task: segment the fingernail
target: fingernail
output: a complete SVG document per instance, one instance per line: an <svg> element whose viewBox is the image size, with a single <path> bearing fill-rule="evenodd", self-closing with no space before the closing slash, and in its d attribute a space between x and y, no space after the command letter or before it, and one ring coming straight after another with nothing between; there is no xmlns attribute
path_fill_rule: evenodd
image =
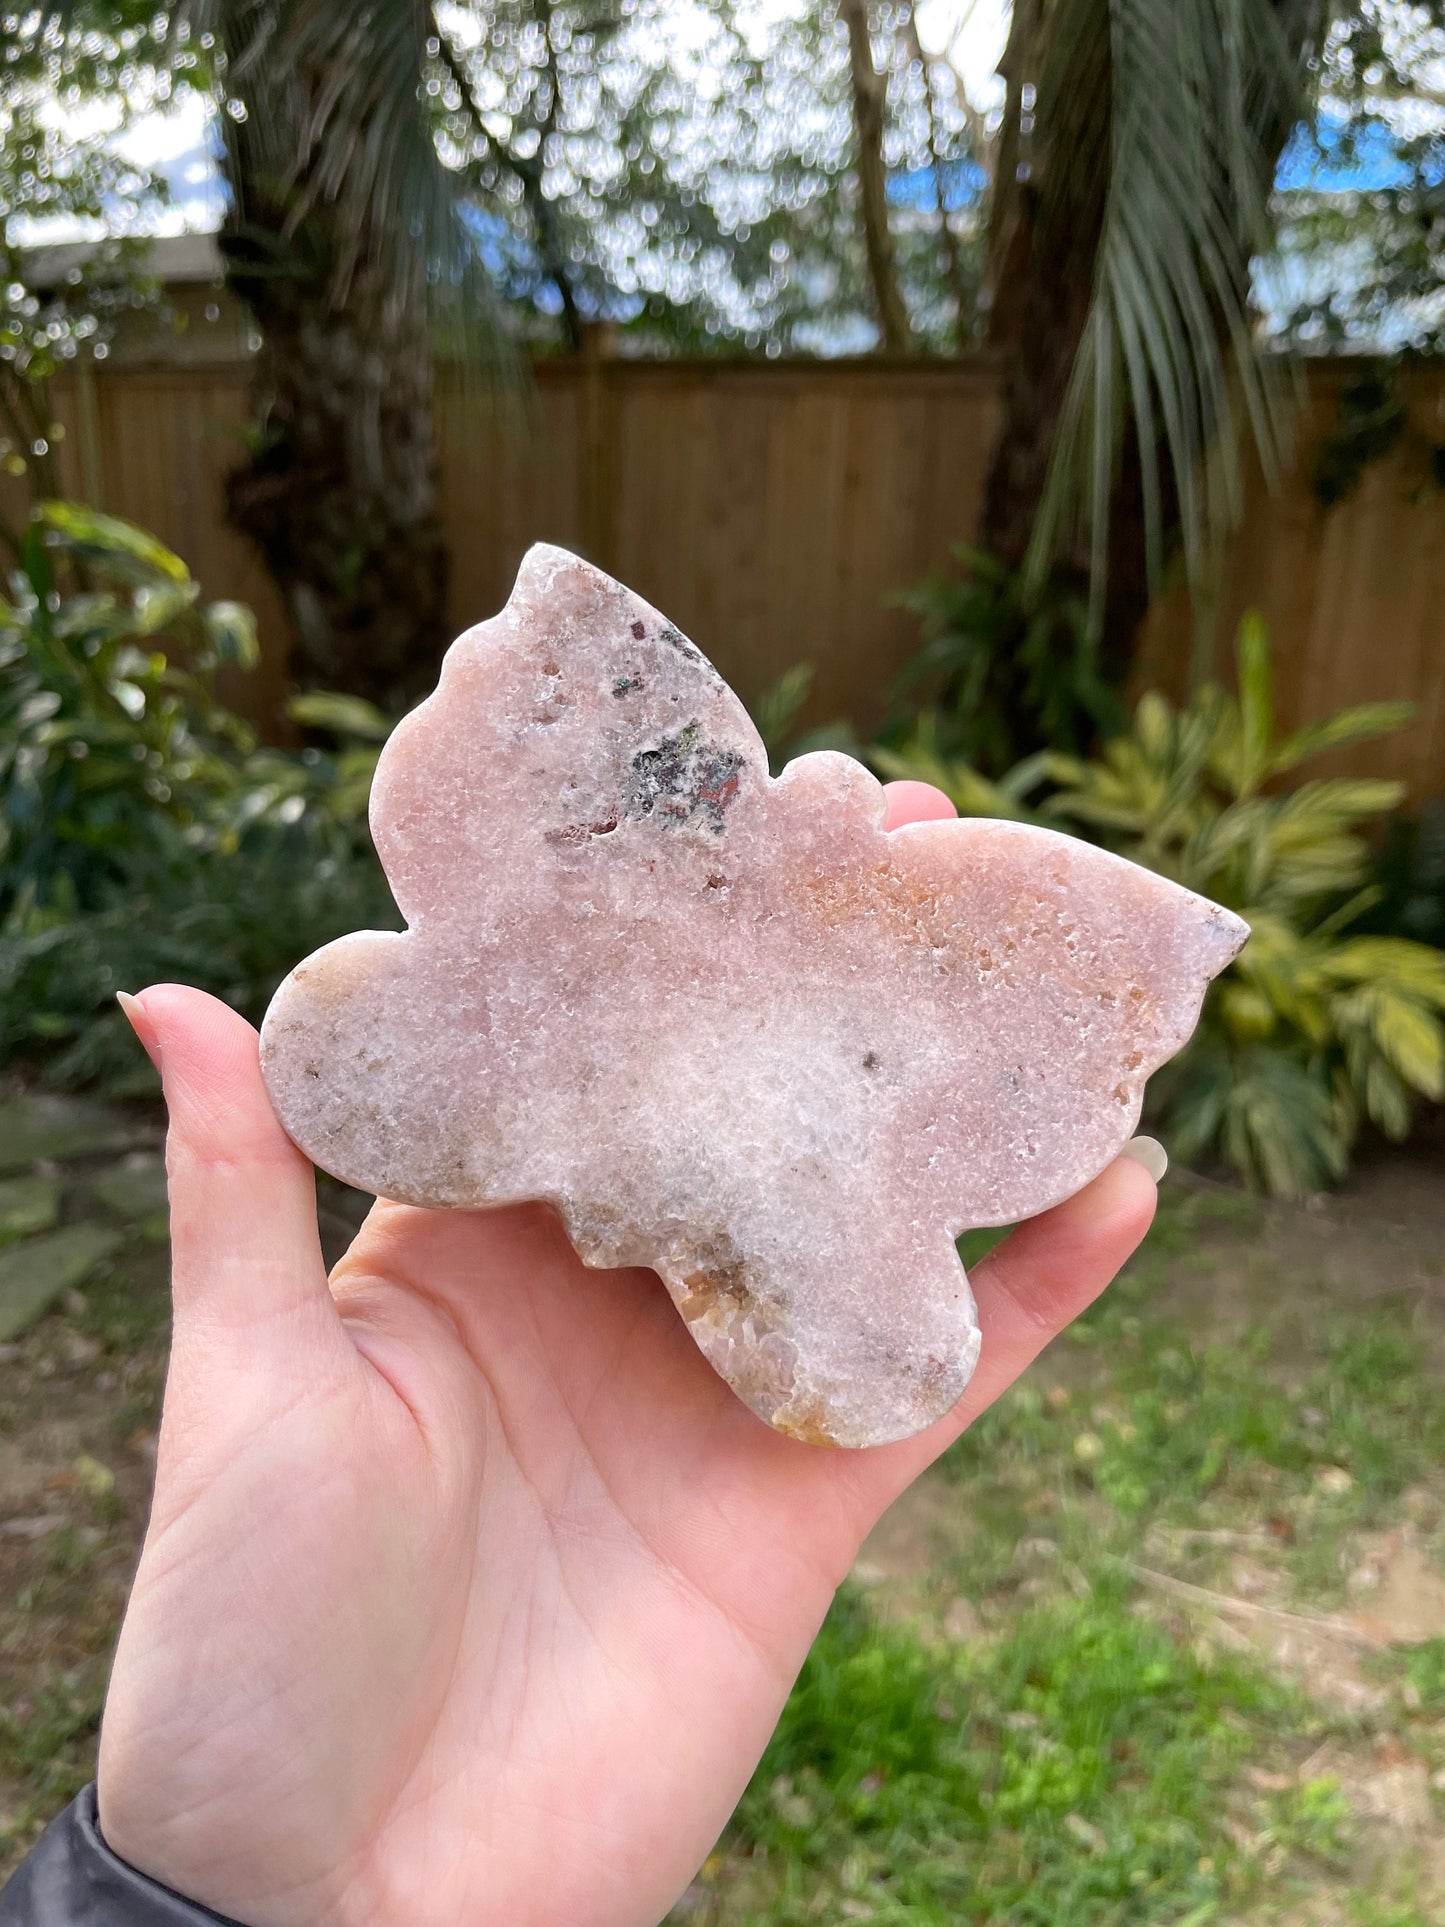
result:
<svg viewBox="0 0 1445 1927"><path fill-rule="evenodd" d="M1140 1135L1130 1140L1123 1148L1120 1155L1141 1165L1157 1186L1167 1173L1169 1162L1167 1152L1159 1141L1149 1136Z"/></svg>
<svg viewBox="0 0 1445 1927"><path fill-rule="evenodd" d="M158 1073L161 1071L161 1050L158 1036L141 999L129 993L118 991L115 998Z"/></svg>

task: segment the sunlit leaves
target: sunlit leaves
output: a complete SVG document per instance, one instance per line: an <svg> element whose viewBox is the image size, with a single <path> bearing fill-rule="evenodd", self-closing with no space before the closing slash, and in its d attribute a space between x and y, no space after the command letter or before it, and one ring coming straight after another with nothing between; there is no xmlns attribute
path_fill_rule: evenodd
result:
<svg viewBox="0 0 1445 1927"><path fill-rule="evenodd" d="M600 0L459 0L431 7L390 0L362 10L331 0L189 0L165 13L56 0L31 63L52 96L90 99L107 84L121 114L148 111L176 85L212 84L232 156L230 189L259 170L345 208L340 231L415 234L439 293L475 264L517 305L524 331L547 339L562 310L639 329L656 347L836 350L871 346L872 326L856 206L845 41L830 0ZM972 165L974 132L964 97L924 71L901 0L881 0L871 9L876 57L890 84L885 157L894 180L919 186L938 160L956 172ZM902 279L920 338L938 346L968 334L977 316L956 316L958 287L971 297L983 269L975 222L958 238L956 275L944 256L931 189L908 194L893 207ZM310 112L292 111L309 75L323 77ZM458 253L457 212L467 240Z"/></svg>
<svg viewBox="0 0 1445 1927"><path fill-rule="evenodd" d="M1337 11L1319 59L1322 110L1309 132L1301 130L1290 148L1294 164L1279 199L1280 264L1267 272L1273 307L1289 307L1282 326L1286 338L1313 349L1438 352L1445 343L1445 122L1438 82L1445 53L1445 8L1436 0L1356 0Z"/></svg>
<svg viewBox="0 0 1445 1927"><path fill-rule="evenodd" d="M853 187L846 40L825 0L783 7L717 0L621 0L596 8L570 0L502 0L494 6L452 5L438 9L436 94L443 151L498 226L490 242L505 290L548 314L559 311L563 281L583 318L631 326L656 345L699 349L731 342L755 349L867 347L873 338ZM907 11L891 1L875 9L878 56L891 75L887 161L900 175L929 162L925 78L902 33ZM898 220L904 280L924 336L936 339L950 323L935 222L910 213ZM959 103L938 100L946 157L961 162L970 149Z"/></svg>
<svg viewBox="0 0 1445 1927"><path fill-rule="evenodd" d="M364 817L366 794L386 720L352 699L312 697L311 724L341 737L345 748L325 769L324 798L316 785L316 756L260 749L251 728L218 701L213 681L219 670L253 670L258 655L251 611L233 602L206 603L184 564L155 537L129 523L66 502L42 504L26 531L23 566L12 575L9 601L0 601L0 918L21 904L37 909L64 900L88 905L124 866L162 841L199 852L235 849L249 828L261 823L291 824L316 807L334 813L342 830Z"/></svg>
<svg viewBox="0 0 1445 1927"><path fill-rule="evenodd" d="M183 44L171 44L162 17L129 1L104 10L76 0L64 25L38 11L0 17L0 466L9 477L26 481L33 499L53 488L55 445L62 435L45 390L50 375L82 354L102 357L118 317L152 300L155 290L140 271L138 231L157 218L165 201L164 183L114 150L109 137L132 116L162 102L195 77L197 61ZM61 274L38 275L34 247L60 231L70 237L78 226L94 243ZM0 538L14 552L17 532L6 527Z"/></svg>

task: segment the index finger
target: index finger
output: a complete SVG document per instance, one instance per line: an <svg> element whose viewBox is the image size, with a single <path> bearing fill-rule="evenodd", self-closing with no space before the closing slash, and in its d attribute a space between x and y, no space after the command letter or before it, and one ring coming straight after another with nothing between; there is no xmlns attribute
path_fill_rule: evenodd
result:
<svg viewBox="0 0 1445 1927"><path fill-rule="evenodd" d="M957 818L957 808L941 789L922 781L903 779L884 784L886 804L884 830L893 830L911 823Z"/></svg>

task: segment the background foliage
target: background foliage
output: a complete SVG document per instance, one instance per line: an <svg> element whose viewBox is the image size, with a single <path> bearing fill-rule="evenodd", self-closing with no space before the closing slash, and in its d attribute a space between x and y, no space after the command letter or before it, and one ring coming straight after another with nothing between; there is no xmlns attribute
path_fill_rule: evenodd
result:
<svg viewBox="0 0 1445 1927"><path fill-rule="evenodd" d="M962 802L1072 826L1235 905L1255 922L1256 940L1214 994L1192 1053L1157 1086L1182 1150L1220 1152L1259 1182L1298 1191L1338 1173L1363 1119L1396 1136L1440 1085L1438 970L1417 942L1439 936L1431 819L1387 838L1376 882L1367 830L1399 800L1387 787L1295 779L1303 754L1392 720L1381 709L1275 744L1262 639L1242 639L1240 702L1206 688L1178 713L1151 696L1126 728L1118 696L1142 599L1176 552L1197 577L1236 500L1235 433L1248 423L1268 464L1281 450L1286 397L1251 325L1258 293L1301 343L1431 347L1438 303L1442 21L1435 6L1219 0L1181 14L1152 0L1081 0L1014 10L1000 87L981 113L906 0L764 7L751 0L496 0L416 9L386 1L357 23L331 0L196 0L156 14L71 3L8 19L1 36L0 176L13 190L4 236L14 274L0 352L8 452L47 491L48 372L105 340L107 254L71 289L30 288L23 240L55 212L111 229L122 201L156 215L161 187L100 140L68 144L43 110L47 92L119 123L185 89L205 92L225 129L229 272L259 313L262 284L311 289L298 318L271 313L249 472L233 478L232 512L262 543L295 611L327 603L327 632L306 662L387 695L387 672L360 660L379 635L415 668L438 638L413 636L420 584L442 604L425 382L375 431L418 345L409 314L470 305L475 322L576 351L604 323L651 351L868 347L895 308L908 350L1007 341L1015 370L985 493L982 547L909 592L925 639L875 748L879 768L938 773ZM8 536L18 569L6 640L10 808L3 911L30 973L83 955L53 935L72 919L127 918L124 902L180 893L199 944L216 886L174 882L209 850L264 867L303 842L342 895L372 874L354 793L359 711L307 713L318 747L266 752L217 703L212 678L248 646L139 535L85 541L51 509ZM1334 499L1409 427L1389 370L1355 384L1318 476ZM762 719L775 752L796 726L808 693L802 671L766 694ZM259 519L240 504L321 502L309 558L290 514ZM264 930L226 979L248 1001L266 977ZM30 1021L78 1037L74 984ZM368 470L365 448L410 440L412 460ZM385 624L353 606L357 582L391 597ZM323 570L335 527L357 531L343 570Z"/></svg>
<svg viewBox="0 0 1445 1927"><path fill-rule="evenodd" d="M377 747L388 721L354 699L300 705L299 719L340 740L336 750L265 748L215 694L220 671L245 672L256 660L249 612L234 604L205 603L182 562L153 538L128 524L68 504L48 503L36 511L0 613L0 1060L43 1061L47 1077L62 1082L122 1079L135 1068L133 1048L113 1003L115 990L175 976L202 985L258 1018L278 978L317 943L355 927L394 924L395 913L366 831L366 800Z"/></svg>
<svg viewBox="0 0 1445 1927"><path fill-rule="evenodd" d="M1202 1025L1184 1053L1150 1082L1150 1105L1185 1160L1216 1152L1250 1181L1287 1196L1313 1191L1342 1175L1361 1124L1367 1119L1392 1139L1406 1135L1417 1099L1445 1099L1445 954L1377 917L1375 934L1365 934L1363 920L1389 900L1413 904L1417 929L1429 927L1429 889L1376 881L1368 826L1402 801L1398 784L1370 779L1300 779L1296 772L1321 753L1398 728L1410 719L1410 706L1385 702L1344 711L1280 738L1275 731L1269 647L1260 622L1249 618L1237 641L1238 695L1207 684L1179 711L1156 691L1140 699L1130 728L1108 739L1096 759L1043 751L992 782L972 763L938 748L939 731L926 713L904 747L877 747L871 758L882 773L937 782L965 813L1023 818L1084 835L1242 914L1253 928L1252 940L1208 993ZM1410 876L1422 835L1430 858L1433 817L1405 837L1393 864Z"/></svg>
<svg viewBox="0 0 1445 1927"><path fill-rule="evenodd" d="M911 593L926 644L871 755L880 771L940 781L963 809L1030 818L1091 837L1243 911L1256 938L1210 995L1199 1037L1151 1094L1176 1152L1223 1158L1265 1188L1310 1192L1339 1173L1364 1122L1397 1137L1445 1081L1445 815L1393 816L1394 787L1311 776L1310 757L1404 720L1382 703L1279 736L1262 631L1240 634L1237 696L1206 686L1180 708L1148 695L1126 721L1117 695L1147 591L1179 552L1196 575L1234 506L1234 431L1278 456L1288 408L1258 350L1251 286L1299 345L1406 354L1442 346L1440 7L1266 0L1067 0L1019 6L1001 96L979 113L946 60L924 52L911 0L661 2L205 0L170 10L73 0L0 19L0 464L29 478L38 512L0 534L11 572L0 610L0 1064L56 1081L126 1085L141 1074L113 990L178 975L258 1016L279 974L330 935L395 919L365 828L366 788L389 718L354 695L310 693L290 709L307 748L264 747L223 700L255 654L245 611L205 601L181 561L143 532L54 500L52 373L107 349L116 319L153 298L124 223L166 220L161 183L107 143L113 129L181 89L203 89L225 129L233 288L316 296L289 344L272 328L250 447L267 488L300 448L350 456L412 375L404 481L322 467L290 475L300 501L330 488L351 578L374 580L428 521L427 315L470 354L501 329L540 351L588 349L600 324L644 352L866 352L887 304L903 312L894 352L1004 346L1018 372L992 459L981 549ZM1361 1927L1421 1927L1440 1913L1393 1869L1344 1871L1358 1814L1332 1770L1352 1746L1444 1784L1445 1641L1375 1654L1388 1709L1330 1715L1199 1619L1200 1600L1316 1636L1333 1601L1356 1591L1375 1527L1412 1556L1437 1528L1442 1437L1428 1251L1412 1264L1390 1222L1386 1270L1361 1299L1358 1250L1333 1288L1314 1246L1299 1277L1282 1274L1268 1228L1293 1221L1348 1242L1351 1215L1287 1214L1175 1178L1148 1251L1032 1377L956 1446L933 1488L928 1560L948 1611L878 1625L849 1590L831 1616L732 1828L679 1915L715 1924L847 1919L936 1927L968 1918L1192 1924L1241 1915L1265 1886L1312 1869ZM55 1534L6 1538L24 1582L3 1602L0 1851L23 1842L89 1774L118 1602L142 1527L163 1368L165 1288L143 1216L123 1249L6 1354L12 1425L38 1453L97 1398L114 1406L72 1465L34 1463ZM1376 454L1416 437L1422 487L1440 485L1438 433L1410 420L1390 361L1353 385L1317 472L1322 500L1338 500ZM22 1183L70 1211L123 1213L137 1173L79 1163ZM108 237L72 277L38 282L32 247L56 216ZM757 705L774 763L796 747L810 675L800 666ZM864 91L881 103L882 239L865 191ZM401 570L398 633L416 654L435 644ZM1238 1234L1212 1269L1205 1202ZM363 377L330 416L312 405L349 370ZM966 1476L971 1503L937 1502L939 1485Z"/></svg>

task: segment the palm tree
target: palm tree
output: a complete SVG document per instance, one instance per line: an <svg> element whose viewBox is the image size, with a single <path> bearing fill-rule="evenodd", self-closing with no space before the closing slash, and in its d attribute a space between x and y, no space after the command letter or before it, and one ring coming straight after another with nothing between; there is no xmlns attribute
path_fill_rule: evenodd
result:
<svg viewBox="0 0 1445 1927"><path fill-rule="evenodd" d="M435 137L449 45L432 0L176 0L169 14L174 47L212 76L220 103L228 206L220 238L229 285L249 306L259 330L248 454L227 481L229 518L258 545L292 618L292 673L303 682L333 683L383 702L404 699L429 683L445 639L446 558L437 510L432 374L439 340L502 373L511 372L474 221L475 177L465 166L445 166ZM57 26L79 49L116 20L97 0L51 0L31 34ZM544 264L561 276L546 251L535 179L521 182Z"/></svg>
<svg viewBox="0 0 1445 1927"><path fill-rule="evenodd" d="M1016 0L1005 67L1008 89L990 217L990 341L1004 363L1004 413L985 492L980 542L1038 594L1047 580L1091 581L1093 629L1125 642L1174 543L1196 577L1238 494L1236 427L1247 420L1267 465L1278 458L1288 414L1280 384L1256 353L1248 310L1248 260L1269 238L1268 196L1276 158L1305 98L1312 51L1331 0ZM565 328L575 342L580 326L573 272L536 159L500 147L434 0L179 0L177 19L220 46L230 207L222 239L230 278L260 323L253 446L229 487L230 514L259 544L292 614L299 674L385 699L425 684L444 636L445 559L437 520L431 398L437 322L480 337L493 309L470 218L477 180L466 164L443 165L436 139L438 113L465 121L472 155L509 170L540 264L557 282ZM870 263L885 323L896 287L882 186L882 77L874 73L866 0L838 0L849 30L860 160L873 179ZM528 22L552 40L552 0L525 0ZM887 337L904 346L908 320L899 303ZM73 19L91 0L58 0Z"/></svg>
<svg viewBox="0 0 1445 1927"><path fill-rule="evenodd" d="M887 177L884 156L884 137L887 114L888 76L875 65L868 0L839 0L839 14L846 27L849 44L850 94L857 152L856 167L861 218L870 283L876 307L882 347L890 356L908 354L914 345L908 310L899 285L887 201Z"/></svg>
<svg viewBox="0 0 1445 1927"><path fill-rule="evenodd" d="M285 598L292 625L295 674L388 702L427 685L445 641L446 557L437 509L433 401L434 345L439 327L462 332L475 349L494 310L467 213L466 177L441 165L434 137L425 73L442 36L433 7L417 0L188 0L183 17L194 35L213 35L223 54L225 169L230 195L221 241L230 284L250 307L262 336L253 379L253 433L247 457L228 479L230 519L256 542Z"/></svg>
<svg viewBox="0 0 1445 1927"><path fill-rule="evenodd" d="M1168 554L1177 546L1194 581L1239 500L1238 432L1246 422L1268 471L1278 462L1288 427L1288 394L1275 367L1258 354L1248 303L1250 258L1272 243L1269 197L1281 148L1306 107L1313 56L1330 10L1327 0L1015 0L1004 69L1008 92L991 210L989 342L1004 360L1004 415L985 490L979 545L1024 578L1035 599L1051 576L1090 583L1092 627L1124 655Z"/></svg>

